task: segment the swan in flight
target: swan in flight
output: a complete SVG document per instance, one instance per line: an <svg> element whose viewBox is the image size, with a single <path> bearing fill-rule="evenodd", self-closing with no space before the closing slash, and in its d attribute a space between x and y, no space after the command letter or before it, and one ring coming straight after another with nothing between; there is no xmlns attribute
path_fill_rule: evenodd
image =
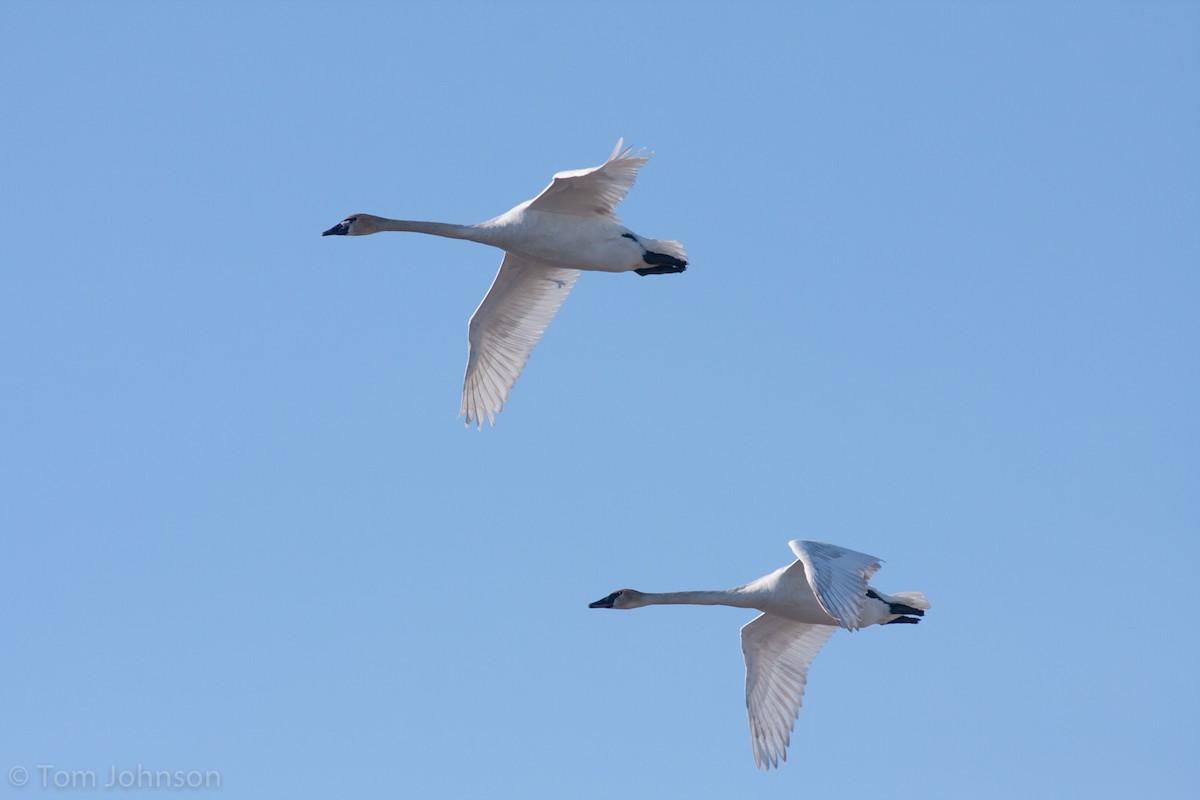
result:
<svg viewBox="0 0 1200 800"><path fill-rule="evenodd" d="M684 272L688 260L681 242L650 239L636 234L623 226L613 212L633 184L639 169L649 160L649 154L624 147L620 139L607 161L598 167L559 172L539 195L486 222L466 225L389 219L365 214L353 214L321 235L365 235L383 231L408 231L479 242L505 250L500 269L485 297L470 319L468 356L460 414L479 428L485 415L492 425L534 347L577 280L580 271L633 272L644 275Z"/></svg>
<svg viewBox="0 0 1200 800"><path fill-rule="evenodd" d="M626 609L665 604L720 605L757 609L763 612L740 630L746 670L746 702L755 765L766 770L784 761L795 719L801 706L808 668L827 638L839 627L853 631L874 624L917 623L930 606L920 591L885 595L867 584L882 562L875 557L823 542L796 540L788 542L798 560L750 583L727 590L662 593L645 593L630 589L617 590L588 607Z"/></svg>

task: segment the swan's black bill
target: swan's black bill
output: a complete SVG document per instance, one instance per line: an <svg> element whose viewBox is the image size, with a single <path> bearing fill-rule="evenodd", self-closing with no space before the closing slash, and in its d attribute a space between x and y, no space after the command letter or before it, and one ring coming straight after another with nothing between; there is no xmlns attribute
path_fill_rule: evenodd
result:
<svg viewBox="0 0 1200 800"><path fill-rule="evenodd" d="M350 227L346 220L321 233L322 236L337 235L347 235Z"/></svg>
<svg viewBox="0 0 1200 800"><path fill-rule="evenodd" d="M615 592L602 599L589 604L588 608L613 608L615 599L621 592Z"/></svg>

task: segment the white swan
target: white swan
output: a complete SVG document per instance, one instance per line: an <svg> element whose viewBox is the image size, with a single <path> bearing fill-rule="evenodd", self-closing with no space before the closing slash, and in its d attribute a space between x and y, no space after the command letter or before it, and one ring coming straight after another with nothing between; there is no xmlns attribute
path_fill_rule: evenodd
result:
<svg viewBox="0 0 1200 800"><path fill-rule="evenodd" d="M746 701L755 765L766 770L784 760L792 729L801 704L808 668L824 643L838 626L852 631L873 624L916 623L930 605L919 591L885 595L867 584L882 562L875 557L823 542L795 540L788 542L798 559L792 564L742 586L726 590L661 593L644 593L629 589L618 590L588 607L626 609L663 604L722 605L757 609L764 612L740 629L746 669Z"/></svg>
<svg viewBox="0 0 1200 800"><path fill-rule="evenodd" d="M469 349L460 414L481 428L484 415L492 425L537 341L574 285L580 270L615 272L633 271L641 275L683 272L688 258L681 243L644 238L623 227L613 211L634 183L638 170L650 157L641 151L623 150L620 139L606 163L597 167L556 173L549 185L536 197L491 220L472 225L396 220L363 214L351 215L321 235L365 235L383 231L407 231L475 241L505 250L499 273L469 322Z"/></svg>

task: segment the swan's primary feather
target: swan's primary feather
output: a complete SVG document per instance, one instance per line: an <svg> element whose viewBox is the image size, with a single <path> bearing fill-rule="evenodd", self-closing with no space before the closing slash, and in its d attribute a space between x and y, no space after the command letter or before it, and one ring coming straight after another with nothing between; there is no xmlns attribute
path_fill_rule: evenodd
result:
<svg viewBox="0 0 1200 800"><path fill-rule="evenodd" d="M792 540L788 544L804 566L808 581L819 603L841 626L850 630L857 630L860 626L860 618L866 599L866 593L870 578L881 565L881 560L875 557L827 543L804 540Z"/></svg>
<svg viewBox="0 0 1200 800"><path fill-rule="evenodd" d="M803 624L773 614L762 614L741 628L741 639L746 668L746 703L755 765L762 768L778 767L780 761L785 761L791 733L802 702L809 667L823 645L836 629L832 626Z"/></svg>
<svg viewBox="0 0 1200 800"><path fill-rule="evenodd" d="M551 266L506 253L494 282L469 322L469 349L460 414L465 415L467 425L481 424L484 417L494 425L494 415L499 412L537 342L575 284L580 271Z"/></svg>

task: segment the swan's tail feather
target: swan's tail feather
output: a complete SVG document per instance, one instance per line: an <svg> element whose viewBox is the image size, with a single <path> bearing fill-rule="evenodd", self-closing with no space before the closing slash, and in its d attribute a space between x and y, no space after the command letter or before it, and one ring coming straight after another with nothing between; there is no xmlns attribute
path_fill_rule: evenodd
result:
<svg viewBox="0 0 1200 800"><path fill-rule="evenodd" d="M885 602L900 604L906 605L919 610L928 610L932 607L922 592L916 591L907 591L893 594L884 598Z"/></svg>
<svg viewBox="0 0 1200 800"><path fill-rule="evenodd" d="M682 262L686 264L688 260L686 252L682 243L674 240L643 240L647 250L664 255Z"/></svg>
<svg viewBox="0 0 1200 800"><path fill-rule="evenodd" d="M664 240L642 239L641 243L649 254L686 266L688 262L686 250L681 242L673 240Z"/></svg>
<svg viewBox="0 0 1200 800"><path fill-rule="evenodd" d="M639 275L644 276L648 275L677 273L685 271L688 263L687 256L681 242L670 240L651 240L647 239L640 242L645 248L642 259L648 266L633 270Z"/></svg>
<svg viewBox="0 0 1200 800"><path fill-rule="evenodd" d="M913 624L919 623L920 619L931 606L922 592L908 591L886 595L880 594L878 599L887 604L889 613L896 616L883 622L883 624L898 624L902 623Z"/></svg>

